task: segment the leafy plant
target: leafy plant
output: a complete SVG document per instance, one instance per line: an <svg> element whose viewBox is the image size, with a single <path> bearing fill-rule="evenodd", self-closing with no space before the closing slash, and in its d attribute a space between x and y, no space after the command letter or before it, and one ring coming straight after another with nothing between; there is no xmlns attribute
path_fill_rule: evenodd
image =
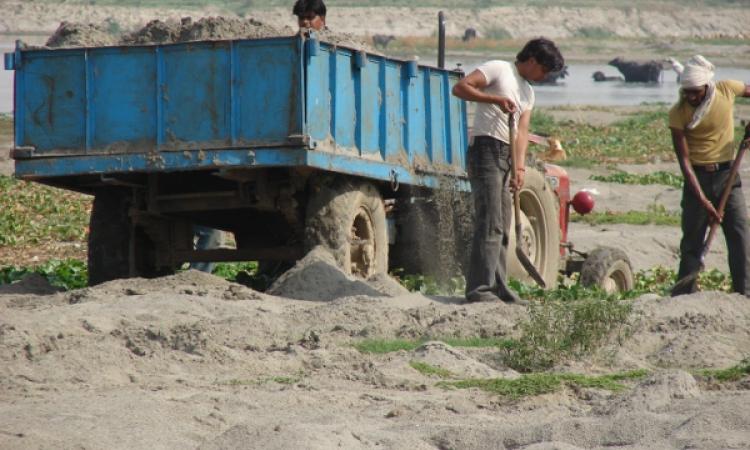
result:
<svg viewBox="0 0 750 450"><path fill-rule="evenodd" d="M660 171L648 174L633 174L623 171L619 171L609 175L592 175L589 177L591 180L614 183L642 185L659 184L665 185L677 188L681 188L683 183L683 179L682 175L670 172Z"/></svg>
<svg viewBox="0 0 750 450"><path fill-rule="evenodd" d="M593 225L608 224L613 224L650 225L648 224L671 226L679 226L681 221L680 214L676 212L667 212L663 205L649 205L649 211L638 211L616 212L609 211L601 212L594 212L584 215L571 215L571 222L581 222Z"/></svg>
<svg viewBox="0 0 750 450"><path fill-rule="evenodd" d="M85 242L91 205L91 197L69 191L44 186L40 184L21 181L5 176L0 176L0 192L4 192L0 199L0 248L7 246L29 246L49 242Z"/></svg>
<svg viewBox="0 0 750 450"><path fill-rule="evenodd" d="M54 260L48 261L41 265L36 267L24 267L12 266L0 267L0 284L9 284L22 279L33 272L41 275L49 281L51 285L63 288L68 290L81 288L87 286L88 278L87 267L85 263L79 260L68 259L63 261L59 260Z"/></svg>
<svg viewBox="0 0 750 450"><path fill-rule="evenodd" d="M564 359L581 356L594 350L605 342L614 330L618 330L626 323L632 309L631 302L612 298L598 299L566 300L544 300L537 302L532 302L529 308L529 319L520 324L521 336L515 341L504 347L505 355L503 359L508 366L523 372L548 369Z"/></svg>
<svg viewBox="0 0 750 450"><path fill-rule="evenodd" d="M405 274L401 269L395 269L390 274L406 288L410 291L415 292L419 292L426 295L445 295L449 296L456 295L462 295L465 288L465 281L463 277L452 277L444 279L439 279L433 276L416 274Z"/></svg>

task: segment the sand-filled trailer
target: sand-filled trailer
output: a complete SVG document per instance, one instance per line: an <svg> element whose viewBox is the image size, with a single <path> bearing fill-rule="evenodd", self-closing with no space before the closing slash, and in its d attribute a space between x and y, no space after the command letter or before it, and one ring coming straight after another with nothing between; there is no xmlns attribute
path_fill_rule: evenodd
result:
<svg viewBox="0 0 750 450"><path fill-rule="evenodd" d="M387 269L389 225L391 243L395 243L395 221L387 222L399 198L410 198L445 184L465 192L466 104L449 93L462 73L390 58L321 41L314 35L179 43L174 44L61 49L25 48L20 42L15 52L4 55L6 69L15 70L15 176L95 195L90 229L89 264L92 283L128 276L153 276L170 272L185 261L210 260L294 261L317 243L330 247L346 270L365 276ZM234 232L238 249L193 251L191 227L198 224Z"/></svg>

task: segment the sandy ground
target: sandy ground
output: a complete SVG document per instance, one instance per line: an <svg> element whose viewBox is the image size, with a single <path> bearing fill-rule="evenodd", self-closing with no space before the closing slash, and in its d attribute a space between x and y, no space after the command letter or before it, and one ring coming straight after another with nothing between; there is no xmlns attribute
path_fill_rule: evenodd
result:
<svg viewBox="0 0 750 450"><path fill-rule="evenodd" d="M645 367L652 374L618 393L595 389L567 389L514 402L479 390L455 390L438 387L439 378L424 375L409 366L413 360L451 371L451 379L480 378L516 379L520 374L502 365L497 349L465 349L431 341L414 350L381 355L362 354L350 345L361 338L413 338L421 336L515 336L517 323L527 315L524 307L490 303L465 305L456 298L433 298L391 290L391 297L380 293L394 287L382 279L380 285L350 279L317 259L286 278L285 298L264 294L193 270L158 280L127 279L67 293L55 293L38 279L0 289L0 448L215 449L557 449L614 448L621 449L750 448L750 397L748 381L721 386L706 384L692 374L691 369L732 366L747 356L750 345L750 301L741 296L707 293L673 299L647 296L635 301L636 310L625 337L588 358L560 366L557 370L594 374ZM318 291L320 300L296 300L290 297L315 298Z"/></svg>

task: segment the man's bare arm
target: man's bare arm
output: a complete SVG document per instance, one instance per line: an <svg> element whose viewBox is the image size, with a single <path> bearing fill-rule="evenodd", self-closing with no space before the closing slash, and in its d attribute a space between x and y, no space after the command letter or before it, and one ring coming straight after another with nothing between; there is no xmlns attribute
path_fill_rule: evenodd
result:
<svg viewBox="0 0 750 450"><path fill-rule="evenodd" d="M689 160L689 154L687 142L683 130L675 128L670 128L672 136L673 146L676 153L685 182L695 194L708 213L710 218L715 221L721 222L722 218L717 212L714 206L702 190Z"/></svg>
<svg viewBox="0 0 750 450"><path fill-rule="evenodd" d="M515 176L511 180L511 187L514 189L519 189L523 186L525 177L525 168L526 156L529 140L528 141L531 116L531 110L527 110L522 113L518 122L515 145L517 166Z"/></svg>
<svg viewBox="0 0 750 450"><path fill-rule="evenodd" d="M468 101L495 104L499 106L503 112L507 113L516 111L516 106L513 101L505 97L498 96L489 94L481 90L488 85L485 75L480 70L475 70L467 76L463 78L453 87L452 92L455 96Z"/></svg>

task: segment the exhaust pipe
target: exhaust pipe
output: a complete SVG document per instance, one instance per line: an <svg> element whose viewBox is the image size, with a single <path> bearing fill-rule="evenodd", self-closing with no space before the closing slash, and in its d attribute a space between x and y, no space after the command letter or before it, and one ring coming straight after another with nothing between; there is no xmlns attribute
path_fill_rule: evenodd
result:
<svg viewBox="0 0 750 450"><path fill-rule="evenodd" d="M438 67L444 70L445 66L445 15L443 11L438 12Z"/></svg>

